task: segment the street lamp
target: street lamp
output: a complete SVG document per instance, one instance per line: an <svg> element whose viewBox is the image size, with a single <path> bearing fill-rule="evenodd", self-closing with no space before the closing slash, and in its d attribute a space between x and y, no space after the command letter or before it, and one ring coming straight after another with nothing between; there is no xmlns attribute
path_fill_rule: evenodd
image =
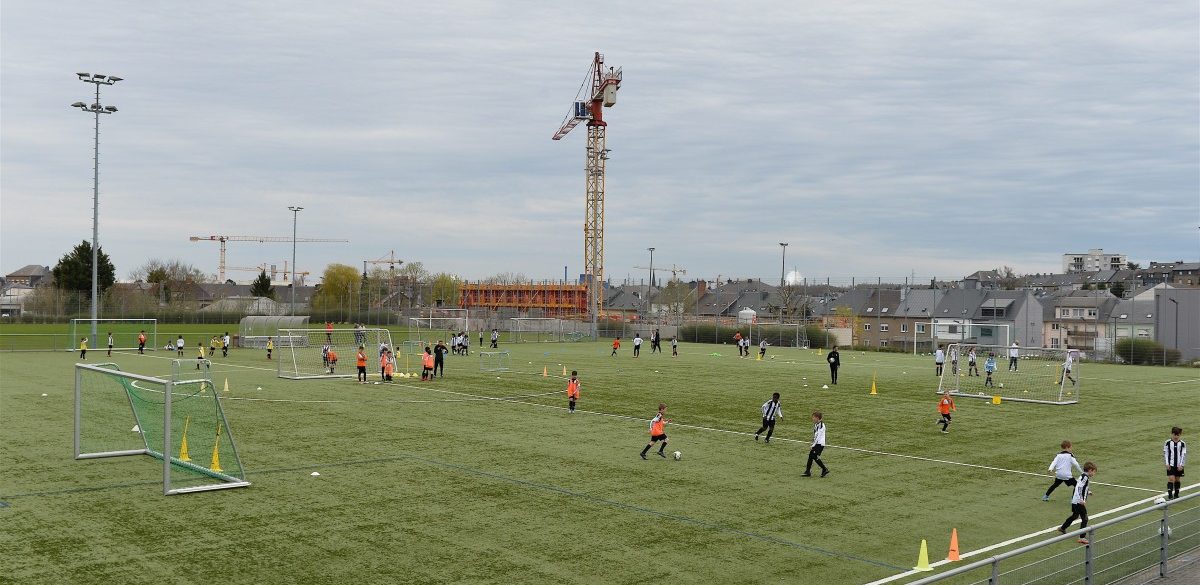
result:
<svg viewBox="0 0 1200 585"><path fill-rule="evenodd" d="M655 248L653 247L648 248L650 255L650 263L649 267L650 275L650 280L649 285L647 289L647 297L646 301L648 304L651 294L651 290L653 286L654 282L653 255Z"/></svg>
<svg viewBox="0 0 1200 585"><path fill-rule="evenodd" d="M296 246L297 224L298 212L305 208L297 206L289 206L288 209L293 212L293 246L292 265L291 292L290 315L295 316L294 308L297 283L296 274Z"/></svg>
<svg viewBox="0 0 1200 585"><path fill-rule="evenodd" d="M100 102L100 85L112 85L123 79L119 77L100 74L77 73L79 80L88 83L95 84L95 100L90 106L79 101L70 105L86 113L93 113L95 117L94 134L94 170L93 215L92 264L91 307L91 335L94 340L97 335L98 301L98 154L99 114L114 114L118 108L111 106L102 106Z"/></svg>
<svg viewBox="0 0 1200 585"><path fill-rule="evenodd" d="M789 243L783 242L778 243L781 247L781 278L780 285L781 287L785 286L786 282L785 274L786 268L786 249Z"/></svg>
<svg viewBox="0 0 1200 585"><path fill-rule="evenodd" d="M1179 350L1178 331L1179 333L1178 324L1178 317L1179 305L1176 299L1171 297L1167 297L1167 300L1175 305L1174 312L1174 331L1175 329L1174 349ZM1164 355L1164 365L1166 365L1166 360Z"/></svg>

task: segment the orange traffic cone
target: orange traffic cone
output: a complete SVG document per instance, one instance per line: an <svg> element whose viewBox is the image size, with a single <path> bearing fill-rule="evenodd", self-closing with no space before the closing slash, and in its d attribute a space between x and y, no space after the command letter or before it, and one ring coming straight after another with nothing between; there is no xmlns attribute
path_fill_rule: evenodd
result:
<svg viewBox="0 0 1200 585"><path fill-rule="evenodd" d="M957 529L953 527L950 541L949 552L946 560L953 562L960 561L959 547L958 540Z"/></svg>

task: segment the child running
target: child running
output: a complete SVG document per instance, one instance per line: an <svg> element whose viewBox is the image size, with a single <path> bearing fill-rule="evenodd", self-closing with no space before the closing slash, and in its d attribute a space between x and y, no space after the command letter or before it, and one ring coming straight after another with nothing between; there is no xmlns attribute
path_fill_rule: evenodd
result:
<svg viewBox="0 0 1200 585"><path fill-rule="evenodd" d="M568 411L571 415L576 411L576 403L579 398L580 384L577 371L573 370L567 384Z"/></svg>
<svg viewBox="0 0 1200 585"><path fill-rule="evenodd" d="M820 458L820 456L826 444L826 430L823 420L823 415L819 410L812 413L812 420L814 424L814 439L809 453L805 471L801 477L811 477L811 468L813 463L816 463L822 470L820 477L824 477L828 475L830 471Z"/></svg>
<svg viewBox="0 0 1200 585"><path fill-rule="evenodd" d="M950 392L947 388L944 392L938 403L938 410L940 414L940 418L934 423L942 425L941 433L948 433L948 427L951 423L951 411L957 410Z"/></svg>
<svg viewBox="0 0 1200 585"><path fill-rule="evenodd" d="M664 403L660 403L658 407L658 412L649 424L650 440L641 452L640 456L643 460L647 459L646 454L656 442L662 441L660 447L657 452L659 456L666 458L664 451L668 443L668 438L665 432L664 425L673 421L665 418L665 414L667 407Z"/></svg>
<svg viewBox="0 0 1200 585"><path fill-rule="evenodd" d="M1058 384L1062 385L1067 379L1071 380L1073 386L1077 385L1077 381L1071 376L1074 359L1074 352L1068 348L1066 352L1065 360L1062 366L1062 376Z"/></svg>
<svg viewBox="0 0 1200 585"><path fill-rule="evenodd" d="M1086 528L1088 524L1088 515L1086 507L1086 500L1089 494L1090 481L1096 472L1096 465L1089 461L1083 465L1083 473L1077 482L1071 502L1071 514L1058 530L1064 535L1069 527L1076 519L1080 519L1080 529ZM1087 545L1089 542L1082 534L1077 542Z"/></svg>
<svg viewBox="0 0 1200 585"><path fill-rule="evenodd" d="M775 426L776 419L783 417L779 402L780 400L780 394L776 391L769 400L763 404L761 408L762 416L762 425L753 437L757 442L762 431L766 431L765 443L769 443Z"/></svg>
<svg viewBox="0 0 1200 585"><path fill-rule="evenodd" d="M672 357L678 357L678 344L677 339L674 335L671 339Z"/></svg>
<svg viewBox="0 0 1200 585"><path fill-rule="evenodd" d="M1049 501L1051 493L1061 484L1065 484L1071 487L1075 486L1077 482L1074 478L1073 473L1073 469L1083 473L1082 469L1072 453L1072 443L1068 439L1061 442L1061 452L1055 456L1048 469L1050 471L1054 471L1056 477L1053 483L1046 491L1041 501Z"/></svg>
<svg viewBox="0 0 1200 585"><path fill-rule="evenodd" d="M620 338L619 336L614 339L612 346L612 351L611 356L616 356L621 344L620 343Z"/></svg>

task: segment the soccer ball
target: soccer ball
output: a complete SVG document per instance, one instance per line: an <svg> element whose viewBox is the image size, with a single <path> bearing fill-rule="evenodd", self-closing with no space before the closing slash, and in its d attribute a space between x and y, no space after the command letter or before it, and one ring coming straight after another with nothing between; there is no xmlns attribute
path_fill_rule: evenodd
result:
<svg viewBox="0 0 1200 585"><path fill-rule="evenodd" d="M259 386L255 389L261 391L263 387Z"/></svg>
<svg viewBox="0 0 1200 585"><path fill-rule="evenodd" d="M1165 498L1161 497L1155 499L1153 503L1157 505L1158 504L1163 504L1166 502Z"/></svg>
<svg viewBox="0 0 1200 585"><path fill-rule="evenodd" d="M674 459L677 461L681 460L683 454L679 451L675 451L673 454Z"/></svg>
<svg viewBox="0 0 1200 585"><path fill-rule="evenodd" d="M1004 387L1004 384L1003 383L999 383L999 387L1002 388Z"/></svg>

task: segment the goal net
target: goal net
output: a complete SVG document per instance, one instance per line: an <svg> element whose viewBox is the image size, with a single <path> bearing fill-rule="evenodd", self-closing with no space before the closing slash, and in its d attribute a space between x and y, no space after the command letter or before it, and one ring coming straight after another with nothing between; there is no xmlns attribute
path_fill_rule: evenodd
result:
<svg viewBox="0 0 1200 585"><path fill-rule="evenodd" d="M394 348L389 330L380 328L360 328L356 329L279 329L276 338L275 349L278 354L277 364L277 377L288 379L343 378L356 376L355 358L360 345L368 354L368 371L373 371L372 364L377 368L380 351L383 345L390 349Z"/></svg>
<svg viewBox="0 0 1200 585"><path fill-rule="evenodd" d="M426 316L416 317L410 317L409 340L421 340L432 344L439 340L449 342L450 338L459 333L469 333L468 309L432 309L432 313Z"/></svg>
<svg viewBox="0 0 1200 585"><path fill-rule="evenodd" d="M480 371L490 372L505 371L510 371L510 355L508 351L480 351L478 353L480 360Z"/></svg>
<svg viewBox="0 0 1200 585"><path fill-rule="evenodd" d="M75 459L86 459L135 455L147 455L163 462L163 493L167 495L248 486L234 440L211 379L208 360L175 360L173 370L179 372L168 378L146 376L121 371L115 363L75 364L74 455Z"/></svg>
<svg viewBox="0 0 1200 585"><path fill-rule="evenodd" d="M78 347L79 341L84 337L88 338L88 347L96 351L107 350L109 334L113 339L113 349L125 351L139 349L138 336L144 332L146 338L145 349L155 350L159 347L157 343L157 319L98 319L80 318L71 320L71 351ZM93 323L96 333L92 335Z"/></svg>
<svg viewBox="0 0 1200 585"><path fill-rule="evenodd" d="M938 388L939 393L949 389L953 395L984 398L999 397L1004 400L1053 404L1074 404L1079 401L1081 384L1080 369L1081 353L1075 349L1045 348L1018 348L1016 360L1010 358L1011 347L999 345L950 344L943 347L946 357ZM975 354L975 369L970 368L971 351Z"/></svg>
<svg viewBox="0 0 1200 585"><path fill-rule="evenodd" d="M979 323L963 323L958 320L943 319L929 322L916 322L912 330L914 352L933 352L938 345L960 344L964 346L972 344L982 346L990 345L1007 346L1012 342L1011 325L1007 324Z"/></svg>

